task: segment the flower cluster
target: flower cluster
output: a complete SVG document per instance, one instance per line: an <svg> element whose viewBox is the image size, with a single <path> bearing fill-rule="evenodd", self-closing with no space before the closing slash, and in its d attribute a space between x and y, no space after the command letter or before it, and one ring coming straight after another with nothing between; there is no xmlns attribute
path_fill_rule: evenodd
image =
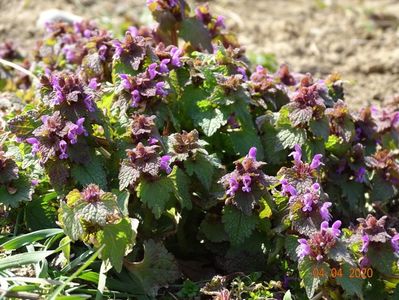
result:
<svg viewBox="0 0 399 300"><path fill-rule="evenodd" d="M297 144L294 148L295 150L288 155L292 156L294 160L294 164L291 168L287 168L283 167L278 173L278 174L286 179L287 185L288 183L293 186L298 193L306 193L307 189L313 184L313 178L318 169L323 163L321 162L322 156L321 154L316 154L310 163L306 163L302 161L302 151L301 147Z"/></svg>
<svg viewBox="0 0 399 300"><path fill-rule="evenodd" d="M136 114L132 116L130 128L131 137L135 143L142 141L147 141L151 146L159 142L155 137L156 133L156 127L155 123L156 115L149 116L140 114Z"/></svg>
<svg viewBox="0 0 399 300"><path fill-rule="evenodd" d="M378 149L374 155L365 158L366 164L369 167L377 171L378 175L379 175L385 180L395 185L399 184L399 165L397 162L397 155L394 153L386 149Z"/></svg>
<svg viewBox="0 0 399 300"><path fill-rule="evenodd" d="M41 117L42 125L37 128L33 131L33 137L26 138L26 142L32 146L32 154L40 156L40 163L45 164L49 159L53 159L57 157L62 160L68 158L68 146L76 144L79 136L87 136L88 134L84 126L85 118L80 118L74 123L70 121L64 121L61 116L59 111L56 111L52 116L45 115Z"/></svg>
<svg viewBox="0 0 399 300"><path fill-rule="evenodd" d="M298 240L299 244L297 249L298 257L301 259L308 257L313 260L321 261L326 258L329 252L336 244L338 239L341 234L341 230L340 229L341 225L341 221L337 220L332 225L330 229L329 225L327 221L323 221L320 226L320 230L314 233L307 239L302 238Z"/></svg>
<svg viewBox="0 0 399 300"><path fill-rule="evenodd" d="M206 4L204 5L198 6L195 10L195 12L197 19L201 21L208 29L211 34L212 38L213 37L217 36L220 32L222 30L226 28L225 21L224 17L219 15L216 18L211 15L209 10L209 6Z"/></svg>
<svg viewBox="0 0 399 300"><path fill-rule="evenodd" d="M60 109L72 110L80 115L87 115L86 111L90 112L94 112L96 108L95 99L98 86L97 80L94 77L87 85L76 75L68 73L50 73L47 75L42 76L41 81L43 100L51 106L61 107Z"/></svg>
<svg viewBox="0 0 399 300"><path fill-rule="evenodd" d="M168 137L168 146L169 150L172 155L172 160L183 161L194 155L199 151L200 151L202 147L207 143L199 139L199 135L198 131L194 129L190 132L183 131L182 133L177 133L173 134Z"/></svg>
<svg viewBox="0 0 399 300"><path fill-rule="evenodd" d="M154 145L146 146L139 142L135 148L126 150L126 153L128 158L122 161L121 167L119 175L120 179L122 178L120 185L121 190L129 186L134 186L139 178L143 177L152 179L160 176L160 170L167 174L169 174L172 170L170 165L171 161L171 156L167 155L159 156L159 145ZM124 178L129 178L128 182L125 182Z"/></svg>
<svg viewBox="0 0 399 300"><path fill-rule="evenodd" d="M260 195L272 182L272 178L266 175L262 170L262 167L266 164L263 162L257 161L256 157L257 151L256 147L252 147L243 159L235 162L235 170L232 172L227 174L221 178L219 182L223 185L226 191L225 192L227 198L226 203L232 203L242 209L248 205L252 209L259 199ZM243 201L240 201L242 197L247 198L247 195L253 195L250 203L240 203Z"/></svg>
<svg viewBox="0 0 399 300"><path fill-rule="evenodd" d="M107 62L111 58L112 50L110 46L111 37L106 30L100 29L96 26L95 22L83 20L83 21L74 22L73 27L65 23L48 23L46 28L51 38L56 39L56 44L58 44L61 52L64 56L68 63L79 65L81 64L86 56L95 54L99 62ZM38 53L45 53L43 50Z"/></svg>
<svg viewBox="0 0 399 300"><path fill-rule="evenodd" d="M378 249L381 247L378 245L390 244L392 251L399 254L399 235L395 229L390 228L386 230L386 222L387 216L384 216L379 219L370 214L365 218L358 218L359 225L356 230L353 240L356 242L360 240L361 242L361 246L360 251L362 255L359 262L362 267L369 265L370 261L367 255L370 247L375 247L373 248Z"/></svg>

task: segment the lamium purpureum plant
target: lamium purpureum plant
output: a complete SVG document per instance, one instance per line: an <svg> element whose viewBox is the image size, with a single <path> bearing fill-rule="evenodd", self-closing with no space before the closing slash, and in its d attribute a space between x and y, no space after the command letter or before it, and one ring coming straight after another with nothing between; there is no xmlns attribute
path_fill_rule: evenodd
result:
<svg viewBox="0 0 399 300"><path fill-rule="evenodd" d="M38 298L54 299L60 294L90 298L95 294L117 299L183 297L188 281L195 287L190 295L230 299L273 298L396 299L398 295L399 222L398 113L396 106L366 107L354 112L345 102L343 81L336 73L321 79L291 71L286 64L274 71L262 66L251 65L243 49L226 27L223 16L215 16L206 4L192 10L184 0L153 0L145 3L156 21L155 27L134 24L122 28L120 36L104 29L91 20L47 24L45 36L25 59L11 44L0 45L0 57L26 67L40 80L20 75L10 68L0 69L0 90L15 94L25 105L22 112L12 108L0 123L8 124L0 133L0 194L4 257L0 261L12 283L15 278L10 261L35 263L35 275L52 283L64 282L66 288L33 283L26 288Z"/></svg>

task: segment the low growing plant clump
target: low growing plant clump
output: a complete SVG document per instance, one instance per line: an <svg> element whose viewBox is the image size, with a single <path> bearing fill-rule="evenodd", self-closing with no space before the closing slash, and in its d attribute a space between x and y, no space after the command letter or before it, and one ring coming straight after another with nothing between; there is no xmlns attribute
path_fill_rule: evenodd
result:
<svg viewBox="0 0 399 300"><path fill-rule="evenodd" d="M2 287L10 298L27 294L48 299L114 298L119 299L189 299L199 297L219 299L397 299L399 271L399 193L399 113L394 105L381 108L367 107L352 112L344 102L343 82L336 73L319 80L308 74L292 73L285 64L276 70L262 66L252 66L234 36L226 30L223 17L212 16L205 4L192 12L184 0L148 0L147 5L157 23L156 27L134 26L122 29L124 35L113 34L90 21L48 24L46 37L38 42L31 56L24 60L10 43L0 46L1 61L17 63L30 70L22 74L6 64L0 68L2 97L5 104L0 143L0 201L2 205L2 256L0 263ZM20 265L28 265L21 278L13 278L21 273ZM26 106L15 105L20 98Z"/></svg>

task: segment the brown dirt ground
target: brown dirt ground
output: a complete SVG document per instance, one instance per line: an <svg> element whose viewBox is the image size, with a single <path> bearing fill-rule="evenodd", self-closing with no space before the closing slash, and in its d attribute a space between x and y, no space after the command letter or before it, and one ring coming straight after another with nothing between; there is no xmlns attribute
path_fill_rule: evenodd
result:
<svg viewBox="0 0 399 300"><path fill-rule="evenodd" d="M238 35L240 41L250 53L275 53L278 63L287 62L294 71L314 73L320 77L335 71L340 73L347 82L347 101L353 106L359 106L371 102L380 102L399 92L399 2L395 0L347 0L343 1L331 0L215 0L210 2L211 10L225 16L230 29ZM39 13L46 9L57 8L72 12L87 18L93 18L102 22L114 25L141 15L144 7L145 0L125 0L119 1L95 0L0 0L0 42L4 40L12 40L24 50L33 47L32 40L41 33L35 26Z"/></svg>

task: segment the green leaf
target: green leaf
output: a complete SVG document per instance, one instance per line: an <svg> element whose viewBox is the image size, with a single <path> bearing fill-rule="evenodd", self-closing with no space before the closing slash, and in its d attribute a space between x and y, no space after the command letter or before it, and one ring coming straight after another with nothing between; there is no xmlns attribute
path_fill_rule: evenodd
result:
<svg viewBox="0 0 399 300"><path fill-rule="evenodd" d="M228 134L231 140L234 150L239 156L243 156L247 154L249 149L252 147L256 147L258 150L257 156L260 161L263 157L263 146L259 137L257 133L254 128L243 128L239 131L233 131Z"/></svg>
<svg viewBox="0 0 399 300"><path fill-rule="evenodd" d="M356 210L359 206L361 202L362 199L364 199L364 193L365 193L363 184L353 181L343 181L345 182L341 182L340 186L342 190L343 196L346 197L346 201L349 205L349 206L352 210Z"/></svg>
<svg viewBox="0 0 399 300"><path fill-rule="evenodd" d="M74 241L78 240L83 233L84 232L81 224L79 218L79 216L74 209L69 208L65 203L61 203L61 217L63 225L64 232L70 237L72 241Z"/></svg>
<svg viewBox="0 0 399 300"><path fill-rule="evenodd" d="M161 243L152 240L144 241L144 259L140 262L126 263L125 266L134 276L138 278L142 285L144 290L147 291L149 296L155 297L159 288L173 282L179 278L180 274L176 262L174 258Z"/></svg>
<svg viewBox="0 0 399 300"><path fill-rule="evenodd" d="M17 254L0 259L0 270L3 270L8 269L14 267L19 267L23 265L34 264L39 262L43 260L50 255L54 253L54 251L37 251L33 252L23 253Z"/></svg>
<svg viewBox="0 0 399 300"><path fill-rule="evenodd" d="M0 203L9 206L14 207L14 208L19 206L20 202L26 201L30 201L32 199L33 189L31 182L25 177L20 177L19 179L12 181L11 185L7 190L7 186L0 186Z"/></svg>
<svg viewBox="0 0 399 300"><path fill-rule="evenodd" d="M136 182L136 181L140 176L140 172L131 164L129 160L123 160L121 166L119 173L118 180L119 178L119 189L122 190L126 188L130 185Z"/></svg>
<svg viewBox="0 0 399 300"><path fill-rule="evenodd" d="M201 127L203 131L206 136L211 136L221 127L227 123L227 118L223 112L217 108L213 109L215 110L208 110L197 114L196 119L197 124Z"/></svg>
<svg viewBox="0 0 399 300"><path fill-rule="evenodd" d="M284 295L283 300L292 300L292 296L290 290L288 290Z"/></svg>
<svg viewBox="0 0 399 300"><path fill-rule="evenodd" d="M133 239L135 238L135 234L133 233L131 224L127 219L123 219L115 224L108 224L104 226L102 231L99 232L98 236L100 244L105 244L101 254L103 259L109 259L112 265L118 273L122 268L123 258L125 254L127 247L133 243Z"/></svg>
<svg viewBox="0 0 399 300"><path fill-rule="evenodd" d="M58 228L50 228L52 229L48 229L40 230L26 234L21 235L14 238L2 244L0 247L1 248L5 250L15 250L26 245L31 244L32 244L37 241L42 240L55 235L59 234L63 232L63 230Z"/></svg>
<svg viewBox="0 0 399 300"><path fill-rule="evenodd" d="M349 143L345 143L342 138L335 135L330 135L328 138L327 142L325 143L325 147L326 149L334 154L339 157L343 156L349 149L350 145Z"/></svg>
<svg viewBox="0 0 399 300"><path fill-rule="evenodd" d="M374 177L372 181L372 191L370 197L373 201L380 201L384 202L389 200L397 194L397 190L395 186L382 178L382 176L377 173Z"/></svg>
<svg viewBox="0 0 399 300"><path fill-rule="evenodd" d="M207 50L212 54L213 48L211 42L211 37L209 31L205 27L203 23L197 19L193 17L189 18L185 18L181 24L181 27L179 33L180 37L186 41L190 42L193 47L202 49Z"/></svg>
<svg viewBox="0 0 399 300"><path fill-rule="evenodd" d="M198 178L203 185L209 190L211 186L214 172L214 165L210 159L212 158L206 157L201 153L197 153L196 157L195 155L195 160L188 160L184 162L184 165L188 174L191 176L194 172Z"/></svg>
<svg viewBox="0 0 399 300"><path fill-rule="evenodd" d="M291 122L293 127L295 127L302 124L307 124L312 118L313 112L313 108L311 107L306 107L303 109L299 109L301 108L295 109L289 114L289 118Z"/></svg>
<svg viewBox="0 0 399 300"><path fill-rule="evenodd" d="M312 298L320 286L327 281L330 273L330 268L327 263L323 262L322 263L318 263L306 257L299 263L298 268L300 277L303 281L308 298ZM317 274L321 276L315 276L315 271L316 269Z"/></svg>
<svg viewBox="0 0 399 300"><path fill-rule="evenodd" d="M363 297L362 293L362 289L364 281L364 279L360 278L351 278L350 275L350 271L352 267L352 266L346 263L345 263L341 266L343 271L342 277L337 275L336 279L337 283L342 287L348 296L352 296L356 295L361 298Z"/></svg>
<svg viewBox="0 0 399 300"><path fill-rule="evenodd" d="M159 179L155 181L151 181L143 180L140 184L137 189L137 194L141 201L145 204L150 208L157 219L159 219L163 212L165 211L166 205L170 198L170 194L174 189L174 185L171 179L167 177Z"/></svg>
<svg viewBox="0 0 399 300"><path fill-rule="evenodd" d="M329 138L330 131L328 118L326 117L321 118L323 119L316 120L312 120L310 123L310 129L313 134L317 137L321 138L325 141L327 141Z"/></svg>
<svg viewBox="0 0 399 300"><path fill-rule="evenodd" d="M237 245L241 244L246 238L250 236L252 232L255 228L257 223L257 217L254 215L249 216L244 213L236 208L231 206L225 206L223 212L222 221L224 225L226 231L232 244Z"/></svg>
<svg viewBox="0 0 399 300"><path fill-rule="evenodd" d="M174 184L175 191L175 195L178 200L179 201L182 208L182 209L186 208L190 210L192 207L191 197L189 189L190 184L190 180L188 176L181 169L177 167L174 167L172 173L167 177L171 178Z"/></svg>
<svg viewBox="0 0 399 300"><path fill-rule="evenodd" d="M119 191L115 189L114 188L111 192L117 196L117 200L118 206L123 215L126 216L129 214L128 209L128 207L130 195L129 191Z"/></svg>
<svg viewBox="0 0 399 300"><path fill-rule="evenodd" d="M71 172L72 176L77 182L83 186L88 185L92 183L99 185L102 189L106 189L107 183L106 174L101 161L98 157L92 157L88 163L83 165L77 164L73 165Z"/></svg>
<svg viewBox="0 0 399 300"><path fill-rule="evenodd" d="M289 149L294 148L295 144L303 145L306 141L307 136L306 133L305 129L301 128L294 128L286 127L282 129L277 133L277 139L279 143L276 143L275 148L276 151L279 151L283 149Z"/></svg>
<svg viewBox="0 0 399 300"><path fill-rule="evenodd" d="M261 199L260 203L261 203L263 207L260 213L259 212L259 217L262 219L266 218L270 218L272 215L272 210L266 200L262 199Z"/></svg>
<svg viewBox="0 0 399 300"><path fill-rule="evenodd" d="M377 249L374 247L369 247L369 249L367 253L367 256L369 259L373 268L377 269L380 272L386 275L391 275L392 273L393 265L397 260L397 259L394 254L390 245L388 244L383 244L383 246L381 246Z"/></svg>
<svg viewBox="0 0 399 300"><path fill-rule="evenodd" d="M285 247L287 255L292 259L290 260L297 261L298 259L298 258L296 250L299 244L298 241L298 237L294 235L286 235L285 238Z"/></svg>
<svg viewBox="0 0 399 300"><path fill-rule="evenodd" d="M55 222L57 214L57 210L56 206L59 202L56 200L57 192L52 192L42 196L41 199L34 199L26 204L24 212L25 212L25 218L26 226L32 231L49 228L54 228L58 227Z"/></svg>

